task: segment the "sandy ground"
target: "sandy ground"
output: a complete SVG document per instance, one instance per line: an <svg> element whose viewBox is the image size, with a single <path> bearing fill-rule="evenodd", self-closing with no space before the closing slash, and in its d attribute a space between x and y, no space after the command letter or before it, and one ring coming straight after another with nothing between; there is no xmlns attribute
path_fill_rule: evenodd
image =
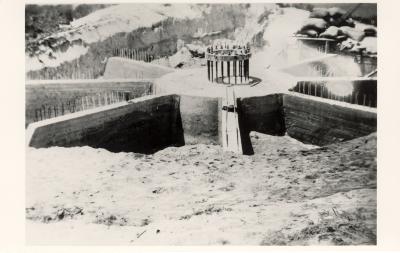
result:
<svg viewBox="0 0 400 253"><path fill-rule="evenodd" d="M252 133L252 140L256 155L244 156L222 151L221 146L201 145L168 148L151 155L144 155L132 153L112 153L102 149L95 149L88 147L35 149L30 147L27 151L26 191L27 244L116 244L139 245L340 245L376 244L376 134L320 148L303 144L287 136L277 137Z"/></svg>

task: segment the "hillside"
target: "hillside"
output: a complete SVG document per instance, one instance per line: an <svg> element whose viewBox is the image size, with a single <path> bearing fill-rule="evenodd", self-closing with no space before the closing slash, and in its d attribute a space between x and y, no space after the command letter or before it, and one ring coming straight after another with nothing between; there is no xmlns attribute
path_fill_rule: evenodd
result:
<svg viewBox="0 0 400 253"><path fill-rule="evenodd" d="M74 71L92 78L98 78L102 73L106 59L112 55L112 48L128 48L145 50L159 58L171 56L177 52L179 40L185 44L192 43L203 46L213 40L221 38L235 39L237 37L243 40L251 39L261 32L268 19L268 15L276 6L272 4L257 5L204 4L190 5L176 4L172 5L150 4L127 4L108 7L94 12L82 18L73 21L61 31L35 41L35 47L27 46L26 61L26 69L28 77L45 79L54 76L72 77Z"/></svg>
<svg viewBox="0 0 400 253"><path fill-rule="evenodd" d="M27 8L27 18L26 33L28 37L26 49L26 72L28 79L59 79L98 78L102 76L108 58L113 56L113 48L129 48L133 50L140 50L152 56L156 63L170 67L180 66L180 62L170 61L170 57L174 57L183 46L190 54L185 52L186 62L185 66L198 65L195 60L204 55L204 47L213 41L221 39L228 39L240 42L251 42L254 51L263 48L271 51L283 46L282 40L296 31L286 28L299 26L303 22L303 18L314 8L340 7L345 11L352 8L355 4L258 4L127 4L107 6L99 5L80 5L71 10L69 6L60 6ZM352 18L370 24L376 24L376 5L363 4L353 13ZM280 34L276 26L270 27L276 19L280 19L279 25L283 25L284 32ZM372 43L366 44L367 48L374 49L375 39ZM35 37L31 34L41 30L46 31ZM350 47L358 42L349 41Z"/></svg>

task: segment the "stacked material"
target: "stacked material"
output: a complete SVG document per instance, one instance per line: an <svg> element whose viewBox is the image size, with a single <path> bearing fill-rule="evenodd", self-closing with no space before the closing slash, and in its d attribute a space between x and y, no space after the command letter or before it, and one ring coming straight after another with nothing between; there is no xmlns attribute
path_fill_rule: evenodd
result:
<svg viewBox="0 0 400 253"><path fill-rule="evenodd" d="M369 55L374 55L377 53L376 40L377 33L376 26L363 24L355 21L349 16L348 16L344 10L336 7L330 8L314 8L310 14L309 18L305 20L301 29L297 32L297 36L301 36L315 38L323 38L332 39L338 42L340 50L352 52L358 52L363 51Z"/></svg>

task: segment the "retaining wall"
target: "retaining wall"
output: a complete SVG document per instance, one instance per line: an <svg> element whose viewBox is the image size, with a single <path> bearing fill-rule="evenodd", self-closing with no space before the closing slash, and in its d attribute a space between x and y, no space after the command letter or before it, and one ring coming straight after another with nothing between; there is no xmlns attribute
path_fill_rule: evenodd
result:
<svg viewBox="0 0 400 253"><path fill-rule="evenodd" d="M123 151L128 152L151 153L169 146L180 146L186 144L221 144L221 99L217 98L171 95L150 96L67 115L31 124L27 132L31 137L29 145L38 148L54 146L61 146L66 147L86 145L97 148L103 148L115 152ZM366 135L376 131L377 119L376 109L369 108L303 95L289 94L274 94L266 96L238 98L237 102L239 118L239 124L242 140L242 147L244 154L252 155L253 151L249 135L251 131L272 135L288 135L303 142L318 145L325 145Z"/></svg>
<svg viewBox="0 0 400 253"><path fill-rule="evenodd" d="M287 134L292 137L305 143L320 145L325 145L340 141L348 140L367 135L377 130L377 114L372 110L357 108L353 105L348 105L344 106L335 101L329 102L312 99L302 96L283 94L283 104L284 116Z"/></svg>
<svg viewBox="0 0 400 253"><path fill-rule="evenodd" d="M57 80L43 81L45 80L27 82L25 87L26 97L26 108L25 112L26 118L26 125L34 121L35 117L35 109L39 108L43 105L55 105L63 103L86 96L97 95L95 94L118 90L130 91L133 97L140 97L152 93L152 89L153 85L151 81L125 80L108 80L94 79L92 80Z"/></svg>
<svg viewBox="0 0 400 253"><path fill-rule="evenodd" d="M253 131L271 135L284 135L285 133L292 137L305 143L317 145L325 145L340 141L348 140L366 135L376 131L377 127L377 115L375 109L362 107L355 105L345 104L340 102L317 98L314 99L309 96L302 95L280 94L275 94L258 97L238 98L238 104L239 122L242 140L242 145L244 154L252 154L253 150L251 144L249 133Z"/></svg>
<svg viewBox="0 0 400 253"><path fill-rule="evenodd" d="M169 146L179 146L184 145L183 133L179 110L179 96L173 95L154 97L153 96L137 99L137 101L123 102L118 105L111 105L100 110L97 108L90 111L67 115L59 118L50 119L46 121L34 123L29 126L28 132L32 132L32 136L28 144L33 147L40 148L55 146L69 147L76 146L90 146L96 148L103 148L113 152L128 152L151 153Z"/></svg>
<svg viewBox="0 0 400 253"><path fill-rule="evenodd" d="M273 94L264 96L256 97L238 98L237 102L238 106L239 122L239 127L241 135L243 153L249 155L254 153L249 135L251 131L254 131L271 135L285 135L285 125L282 107L282 98L281 94Z"/></svg>

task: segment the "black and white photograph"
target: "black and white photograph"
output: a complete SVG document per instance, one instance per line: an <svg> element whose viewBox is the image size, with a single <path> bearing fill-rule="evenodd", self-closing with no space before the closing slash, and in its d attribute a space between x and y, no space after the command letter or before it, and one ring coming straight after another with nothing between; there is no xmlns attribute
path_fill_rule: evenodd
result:
<svg viewBox="0 0 400 253"><path fill-rule="evenodd" d="M225 246L376 246L379 235L377 228L377 196L378 56L377 44L381 39L378 27L378 3L352 2L274 3L250 2L218 3L139 3L25 3L25 174L25 237L27 245Z"/></svg>

